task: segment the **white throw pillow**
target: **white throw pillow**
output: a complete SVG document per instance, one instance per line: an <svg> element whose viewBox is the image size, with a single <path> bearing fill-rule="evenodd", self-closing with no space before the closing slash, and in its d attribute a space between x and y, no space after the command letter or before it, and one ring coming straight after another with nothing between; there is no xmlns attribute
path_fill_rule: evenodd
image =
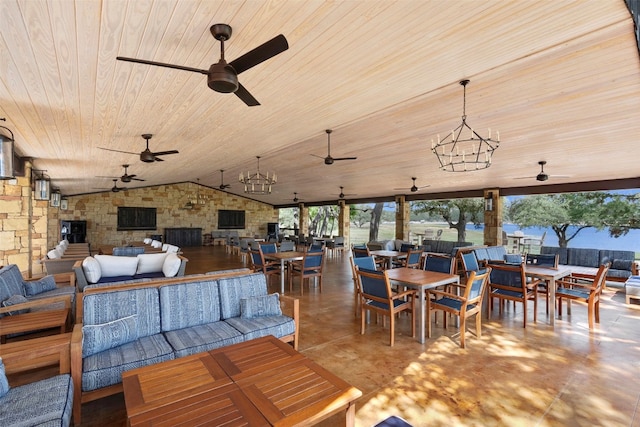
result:
<svg viewBox="0 0 640 427"><path fill-rule="evenodd" d="M95 258L91 257L86 257L82 263L82 267L86 278L89 283L97 283L102 275L101 268L99 262Z"/></svg>
<svg viewBox="0 0 640 427"><path fill-rule="evenodd" d="M163 264L162 271L165 277L174 277L178 272L180 268L181 264L181 260L178 255L173 253L167 254Z"/></svg>
<svg viewBox="0 0 640 427"><path fill-rule="evenodd" d="M63 245L59 244L58 244L55 249L61 254L65 254L64 253L66 249Z"/></svg>
<svg viewBox="0 0 640 427"><path fill-rule="evenodd" d="M66 249L67 248L69 244L68 240L64 239L66 240L61 240L59 243L60 245Z"/></svg>
<svg viewBox="0 0 640 427"><path fill-rule="evenodd" d="M144 244L151 244L152 240L151 238L146 238L143 240Z"/></svg>
<svg viewBox="0 0 640 427"><path fill-rule="evenodd" d="M167 255L166 253L154 253L150 254L137 254L138 262L136 274L153 273L158 272L162 272L165 259Z"/></svg>
<svg viewBox="0 0 640 427"><path fill-rule="evenodd" d="M162 251L166 252L168 247L169 247L169 245L165 243L165 244L162 245Z"/></svg>
<svg viewBox="0 0 640 427"><path fill-rule="evenodd" d="M179 247L178 247L174 245L167 245L166 253L177 253L179 251Z"/></svg>
<svg viewBox="0 0 640 427"><path fill-rule="evenodd" d="M102 273L102 277L127 276L132 276L136 274L138 259L138 257L105 255L95 255L95 259L99 262Z"/></svg>
<svg viewBox="0 0 640 427"><path fill-rule="evenodd" d="M60 252L56 249L52 249L54 250L51 250L47 253L47 257L50 259L55 259L60 258Z"/></svg>
<svg viewBox="0 0 640 427"><path fill-rule="evenodd" d="M152 240L152 242L151 244L153 248L161 248L162 246L162 242L156 240Z"/></svg>

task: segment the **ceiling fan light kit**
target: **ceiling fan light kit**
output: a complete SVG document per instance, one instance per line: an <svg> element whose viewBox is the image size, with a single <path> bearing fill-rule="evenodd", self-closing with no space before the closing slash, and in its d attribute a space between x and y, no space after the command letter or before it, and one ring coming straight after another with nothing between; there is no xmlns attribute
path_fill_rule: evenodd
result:
<svg viewBox="0 0 640 427"><path fill-rule="evenodd" d="M277 177L274 171L270 176L268 171L266 174L261 173L259 167L260 156L256 156L257 160L257 168L255 173L253 175L249 170L245 176L241 171L238 181L244 185L244 193L260 195L271 194L272 189L272 185L276 184L277 180Z"/></svg>
<svg viewBox="0 0 640 427"><path fill-rule="evenodd" d="M440 169L451 172L461 172L485 169L490 167L493 153L500 145L500 135L496 130L496 138L492 139L491 129L488 129L488 137L484 138L477 133L467 124L466 117L466 86L470 80L463 80L459 82L463 87L463 112L461 124L450 132L441 141L439 133L437 136L437 142L431 141L431 150L438 158L440 165Z"/></svg>

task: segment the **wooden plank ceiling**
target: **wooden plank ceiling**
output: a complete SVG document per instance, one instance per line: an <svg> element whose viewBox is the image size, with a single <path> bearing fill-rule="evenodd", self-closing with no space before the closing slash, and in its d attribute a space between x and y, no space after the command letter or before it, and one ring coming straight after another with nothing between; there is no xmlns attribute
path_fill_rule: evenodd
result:
<svg viewBox="0 0 640 427"><path fill-rule="evenodd" d="M623 0L555 1L502 1L352 0L348 1L284 0L30 1L1 0L0 116L15 134L18 153L35 158L35 168L46 170L55 185L68 195L107 190L114 184L109 177L123 175L122 164L131 164L127 172L145 180L131 183L127 187L191 181L214 187L219 185L222 168L231 193L243 194L237 179L239 172L256 169L256 156L261 156L260 170L278 173L278 181L271 195L251 197L275 205L291 204L294 192L307 203L336 200L342 185L351 198L362 199L407 194L415 176L422 195L483 189L537 186L538 160L547 160L546 172L553 175L545 185L637 178L640 135L640 63L632 18ZM230 61L281 33L287 38L290 49L238 76L241 82L263 105L249 108L234 95L214 92L206 86L206 76L197 73L118 61L119 55L206 69L220 57L220 45L208 31L213 23L231 24L234 34L225 45L225 57ZM462 112L462 79L468 79L466 111L468 123L480 134L499 130L502 142L489 169L464 173L442 172L431 150L431 140L460 124ZM179 154L164 157L164 162L142 163L136 155L106 151L97 147L136 152L144 150L143 133L152 133L151 151L180 150ZM359 160L338 162L328 166L312 154L326 156L326 129L333 129L331 153L334 157L357 156Z"/></svg>

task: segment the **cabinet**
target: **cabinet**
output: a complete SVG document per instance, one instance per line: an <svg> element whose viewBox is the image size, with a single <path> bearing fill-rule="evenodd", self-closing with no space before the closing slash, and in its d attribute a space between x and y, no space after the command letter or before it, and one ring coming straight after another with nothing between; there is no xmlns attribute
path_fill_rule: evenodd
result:
<svg viewBox="0 0 640 427"><path fill-rule="evenodd" d="M164 242L181 247L196 246L202 246L202 228L164 228Z"/></svg>
<svg viewBox="0 0 640 427"><path fill-rule="evenodd" d="M86 243L86 239L87 221L66 221L62 220L61 223L61 240L67 240L71 243Z"/></svg>

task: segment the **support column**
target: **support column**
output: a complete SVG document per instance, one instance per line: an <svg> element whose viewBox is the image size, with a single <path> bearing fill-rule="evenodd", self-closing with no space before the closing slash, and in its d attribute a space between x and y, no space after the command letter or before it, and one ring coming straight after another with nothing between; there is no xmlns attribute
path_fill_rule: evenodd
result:
<svg viewBox="0 0 640 427"><path fill-rule="evenodd" d="M399 195L395 197L396 206L395 233L396 239L402 240L409 241L409 235L410 229L409 225L410 219L410 204L406 200L404 195Z"/></svg>
<svg viewBox="0 0 640 427"><path fill-rule="evenodd" d="M492 189L484 189L484 244L488 246L498 246L503 244L502 239L502 208L503 210L502 200L500 196L499 189L496 188Z"/></svg>
<svg viewBox="0 0 640 427"><path fill-rule="evenodd" d="M339 235L344 237L344 246L350 249L350 206L346 204L344 200L338 200L339 212L338 220L339 230Z"/></svg>
<svg viewBox="0 0 640 427"><path fill-rule="evenodd" d="M299 234L304 235L306 238L309 234L309 214L308 207L305 206L303 202L298 205L299 211L298 226L299 230Z"/></svg>

